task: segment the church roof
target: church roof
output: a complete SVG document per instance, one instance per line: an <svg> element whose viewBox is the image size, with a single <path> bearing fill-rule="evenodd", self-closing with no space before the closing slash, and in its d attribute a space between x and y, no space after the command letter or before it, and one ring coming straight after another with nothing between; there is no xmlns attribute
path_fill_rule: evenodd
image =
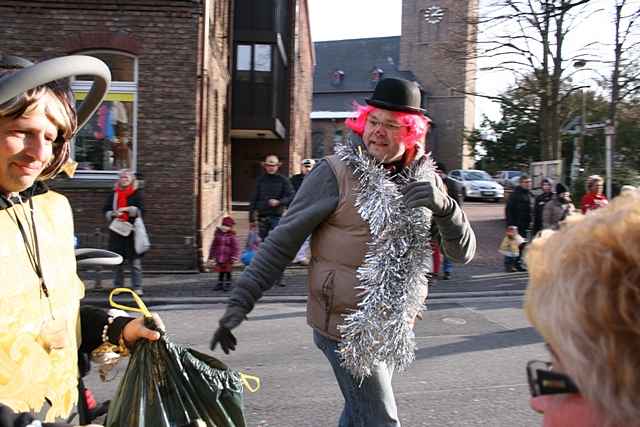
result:
<svg viewBox="0 0 640 427"><path fill-rule="evenodd" d="M314 78L313 103L312 112L353 112L353 100L365 105L364 99L371 97L378 78L397 77L415 81L415 76L411 72L399 70L400 36L368 38L318 42L314 42L316 57L316 65Z"/></svg>

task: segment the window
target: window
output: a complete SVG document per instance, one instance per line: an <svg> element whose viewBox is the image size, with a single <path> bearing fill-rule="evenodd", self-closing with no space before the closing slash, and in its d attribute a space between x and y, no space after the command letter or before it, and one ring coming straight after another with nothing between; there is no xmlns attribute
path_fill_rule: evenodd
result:
<svg viewBox="0 0 640 427"><path fill-rule="evenodd" d="M340 86L342 83L345 77L345 75L344 71L340 70L336 70L332 73L331 78L331 84L334 86Z"/></svg>
<svg viewBox="0 0 640 427"><path fill-rule="evenodd" d="M104 101L90 120L78 133L74 139L72 146L72 157L78 164L78 177L91 177L110 176L120 169L136 169L137 130L136 126L137 110L137 63L136 58L128 54L109 51L94 51L82 53L100 59L106 63L112 74L112 83ZM88 76L77 76L72 85L78 107L84 99L92 86L92 78Z"/></svg>

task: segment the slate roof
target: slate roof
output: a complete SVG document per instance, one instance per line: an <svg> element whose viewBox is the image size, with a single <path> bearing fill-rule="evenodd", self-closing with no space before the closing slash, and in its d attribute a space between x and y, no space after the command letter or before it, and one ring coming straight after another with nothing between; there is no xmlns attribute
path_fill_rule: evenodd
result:
<svg viewBox="0 0 640 427"><path fill-rule="evenodd" d="M364 100L372 95L376 83L372 78L372 72L376 69L381 69L383 73L382 77L397 77L415 81L415 77L412 72L398 70L400 47L400 36L354 39L333 41L315 42L316 64L314 79L313 100L312 111L353 111L352 101L364 104ZM337 85L332 77L336 71L342 71L344 74L341 83Z"/></svg>

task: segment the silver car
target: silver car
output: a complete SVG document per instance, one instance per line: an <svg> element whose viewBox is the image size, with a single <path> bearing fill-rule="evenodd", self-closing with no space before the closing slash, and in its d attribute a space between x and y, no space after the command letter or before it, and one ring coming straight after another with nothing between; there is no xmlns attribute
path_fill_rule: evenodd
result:
<svg viewBox="0 0 640 427"><path fill-rule="evenodd" d="M463 189L463 195L464 199L475 199L490 200L496 202L502 201L504 194L504 190L503 186L495 182L489 174L482 170L460 169L450 171L449 176L461 182Z"/></svg>

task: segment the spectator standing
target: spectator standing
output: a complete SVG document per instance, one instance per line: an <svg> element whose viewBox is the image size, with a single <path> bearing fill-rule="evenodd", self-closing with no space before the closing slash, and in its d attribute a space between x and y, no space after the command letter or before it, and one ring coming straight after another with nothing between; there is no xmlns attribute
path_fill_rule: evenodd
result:
<svg viewBox="0 0 640 427"><path fill-rule="evenodd" d="M125 283L125 264L128 264L131 270L131 280L134 291L139 295L143 295L143 286L142 282L143 276L141 259L143 255L135 252L133 224L137 216L142 216L144 209L142 192L138 187L138 182L133 172L128 169L124 169L119 172L119 178L115 185L114 190L107 198L103 209L106 219L110 222L109 231L109 250L120 254L124 259L123 263L116 267L114 275L114 287L122 287ZM126 223L128 227L115 226L118 222Z"/></svg>
<svg viewBox="0 0 640 427"><path fill-rule="evenodd" d="M587 194L585 194L581 200L581 210L583 214L593 210L598 209L607 205L608 201L607 197L603 194L604 184L604 179L598 175L591 175L587 181Z"/></svg>
<svg viewBox="0 0 640 427"><path fill-rule="evenodd" d="M291 184L293 188L294 194L298 191L305 177L313 168L315 164L315 160L311 159L304 159L301 163L301 173L292 176L290 179Z"/></svg>
<svg viewBox="0 0 640 427"><path fill-rule="evenodd" d="M571 200L571 195L566 187L561 183L556 184L556 193L551 201L545 205L543 213L543 229L558 229L559 223L575 213L576 209Z"/></svg>
<svg viewBox="0 0 640 427"><path fill-rule="evenodd" d="M553 196L553 180L549 178L543 178L541 185L542 189L542 193L535 197L534 204L534 221L533 228L531 233L532 237L537 235L539 231L543 230L543 211L546 204L552 200Z"/></svg>
<svg viewBox="0 0 640 427"><path fill-rule="evenodd" d="M294 193L296 193L302 184L305 176L312 170L315 165L315 160L311 159L304 159L302 162L302 172L298 174L291 177L291 183L294 189ZM310 261L310 237L308 237L303 244L296 255L292 262L293 264L300 263L298 264L308 265Z"/></svg>
<svg viewBox="0 0 640 427"><path fill-rule="evenodd" d="M258 229L260 237L264 241L268 235L278 224L283 214L285 209L293 199L293 189L288 179L284 176L278 173L281 164L277 156L269 153L261 163L266 173L257 178L256 187L250 203L249 222L258 224Z"/></svg>
<svg viewBox="0 0 640 427"><path fill-rule="evenodd" d="M447 194L454 200L455 200L461 208L463 204L463 198L462 185L456 180L447 175L448 171L443 162L436 162L436 171L442 179L447 190ZM442 262L443 280L449 280L453 271L453 263L447 256L438 249L438 251L442 258ZM434 243L438 246L438 240ZM435 266L435 259L434 264Z"/></svg>
<svg viewBox="0 0 640 427"><path fill-rule="evenodd" d="M232 286L232 277L233 265L239 258L239 246L235 230L233 229L235 222L233 218L229 216L225 216L222 221L222 224L216 228L214 238L209 253L209 259L215 262L214 271L219 273L218 283L213 290L220 290L229 291Z"/></svg>
<svg viewBox="0 0 640 427"><path fill-rule="evenodd" d="M520 253L521 247L525 240L518 234L517 226L507 226L504 237L499 247L499 251L504 257L504 266L506 272L513 272L518 271L519 260L521 255Z"/></svg>
<svg viewBox="0 0 640 427"><path fill-rule="evenodd" d="M522 253L529 237L532 217L532 210L533 198L530 191L531 184L531 180L528 175L522 174L519 179L519 185L515 187L507 202L506 209L506 218L508 226L516 226L519 234L524 239L519 252ZM522 259L520 255L516 262L516 269L519 271L526 271L522 264Z"/></svg>

